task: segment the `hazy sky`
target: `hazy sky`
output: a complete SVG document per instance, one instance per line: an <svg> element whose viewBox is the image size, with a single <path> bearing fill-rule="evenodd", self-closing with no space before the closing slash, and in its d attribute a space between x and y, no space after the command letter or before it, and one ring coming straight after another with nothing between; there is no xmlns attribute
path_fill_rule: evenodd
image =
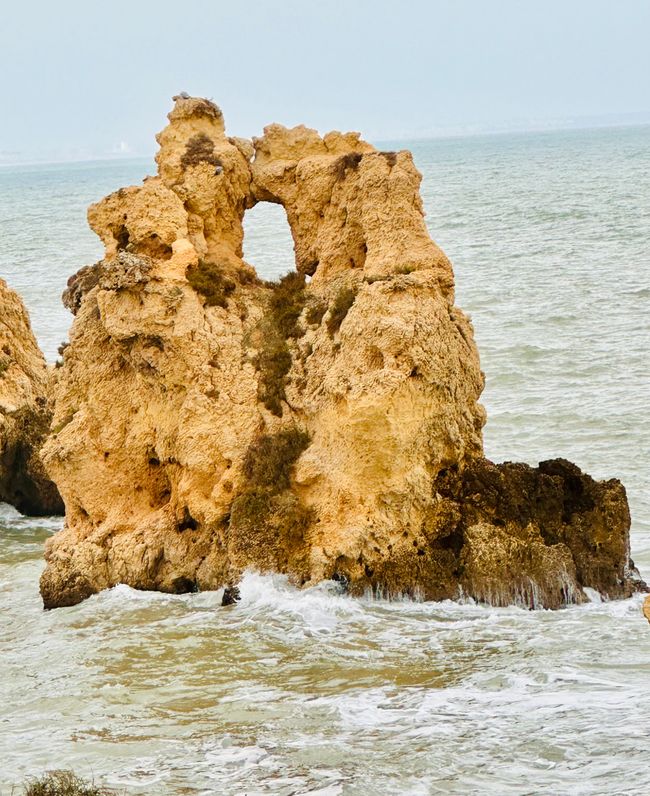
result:
<svg viewBox="0 0 650 796"><path fill-rule="evenodd" d="M232 0L109 0L100 3L89 0L0 0L0 83L1 89L0 160L102 155L121 150L143 155L154 151L153 134L164 126L172 95L182 90L213 98L224 110L229 133L256 135L267 122L304 123L320 129L358 129L371 139L424 136L449 131L557 124L584 117L609 117L650 122L650 0L325 0Z"/></svg>

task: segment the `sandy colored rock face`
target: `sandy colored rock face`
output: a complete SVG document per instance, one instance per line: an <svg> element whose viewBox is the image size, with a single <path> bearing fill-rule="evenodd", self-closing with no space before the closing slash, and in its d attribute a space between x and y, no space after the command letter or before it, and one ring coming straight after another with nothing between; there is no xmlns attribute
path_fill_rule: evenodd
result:
<svg viewBox="0 0 650 796"><path fill-rule="evenodd" d="M50 375L32 332L28 315L18 295L0 279L0 501L10 503L23 513L34 515L62 514L63 506L56 488L46 474L40 456L40 448L49 428L51 413L47 397Z"/></svg>
<svg viewBox="0 0 650 796"><path fill-rule="evenodd" d="M453 273L448 259L430 238L426 229L419 189L421 178L409 152L378 152L354 133L342 134L333 132L321 139L315 131L300 127L288 130L278 125L270 125L261 139L254 139L255 159L252 165L254 195L257 199L280 203L284 206L295 243L296 264L298 271L314 276L314 285L330 281L338 275L347 275L351 270L362 272L365 279L381 278L423 269L436 279L439 291L448 294L453 287Z"/></svg>
<svg viewBox="0 0 650 796"><path fill-rule="evenodd" d="M41 588L46 607L72 604L116 583L175 592L217 588L235 582L246 567L287 573L299 586L334 576L356 594L364 589L437 598L470 594L482 599L510 599L534 580L537 603L553 606L581 598L580 586L602 586L614 597L629 591L627 539L629 520L624 493L616 486L585 486L595 505L570 516L500 516L488 504L473 517L467 478L480 471L489 488L533 500L533 483L551 481L552 502L566 491L569 475L538 473L519 486L514 474L483 461L481 431L486 416L478 401L483 384L471 323L454 304L451 264L426 233L419 190L420 177L408 152L381 153L354 134L331 133L322 138L313 130L272 125L254 142L226 137L221 110L205 100L178 98L168 126L159 135L158 176L109 196L89 209L89 221L106 246L106 259L72 277L64 300L76 315L55 394L54 431L43 450L47 466L66 504L66 527L49 542ZM275 285L261 282L242 258L243 212L259 201L279 202L285 208L295 244L297 271ZM601 576L602 567L589 567L589 537L610 508L616 521L601 543L616 575Z"/></svg>

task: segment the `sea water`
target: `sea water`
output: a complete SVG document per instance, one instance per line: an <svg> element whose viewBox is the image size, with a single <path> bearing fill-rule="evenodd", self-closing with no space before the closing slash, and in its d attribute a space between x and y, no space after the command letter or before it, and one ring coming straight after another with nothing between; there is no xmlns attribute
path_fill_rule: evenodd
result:
<svg viewBox="0 0 650 796"><path fill-rule="evenodd" d="M43 543L62 521L22 518L10 507L0 507L0 794L49 768L69 768L131 794L318 794L322 796L458 794L639 795L650 794L650 627L640 614L642 596L609 604L590 591L591 603L554 612L450 603L393 602L347 598L330 582L300 593L279 576L246 575L240 604L221 610L219 592L177 596L138 592L121 585L72 608L43 613L38 592ZM430 232L454 262L458 304L472 316L487 382L483 398L488 414L484 448L491 459L528 462L564 455L596 477L620 477L628 489L632 516L632 555L644 575L650 579L650 425L648 415L650 348L650 127L639 127L388 143L383 148L410 148L423 175L422 191ZM69 274L101 257L102 247L84 222L87 205L123 185L137 184L154 166L147 160L0 168L0 275L24 297L37 336L50 362L67 336L71 318L59 300ZM273 278L293 267L291 239L282 208L264 204L246 214L245 255L263 277Z"/></svg>

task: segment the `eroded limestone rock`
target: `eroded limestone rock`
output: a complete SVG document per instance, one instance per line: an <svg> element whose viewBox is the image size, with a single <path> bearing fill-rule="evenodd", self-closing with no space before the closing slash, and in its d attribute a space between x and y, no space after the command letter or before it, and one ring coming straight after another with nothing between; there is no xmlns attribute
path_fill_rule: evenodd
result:
<svg viewBox="0 0 650 796"><path fill-rule="evenodd" d="M47 466L66 503L66 527L49 542L41 588L46 607L72 604L120 581L138 588L180 592L234 585L245 568L285 572L300 586L333 576L356 593L367 589L437 598L464 595L503 602L534 589L534 603L553 606L581 598L581 586L599 588L613 597L629 592L628 517L623 488L597 484L578 472L521 469L516 465L495 466L481 458L484 411L478 401L484 383L470 321L454 304L452 268L426 231L419 191L420 177L409 153L378 152L354 133L319 136L313 129L272 126L252 142L227 137L221 111L207 100L179 97L159 138L158 176L109 196L89 209L89 221L106 246L105 260L71 278L65 299L76 315L56 389L54 431L43 450ZM263 283L242 257L243 213L260 200L282 203L293 235L298 270L275 284ZM576 478L594 506L552 513Z"/></svg>
<svg viewBox="0 0 650 796"><path fill-rule="evenodd" d="M397 567L387 556L380 572L365 580L360 570L353 575L345 567L340 570L361 591L377 578L391 591L420 592L433 599L454 598L459 593L493 605L521 604L525 606L554 608L586 600L581 587L594 585L607 600L629 596L643 585L629 557L630 518L625 489L617 479L597 482L573 464L561 458L540 463L537 469L521 463L495 464L481 457L466 462L464 468L454 467L441 471L433 484L433 499L429 517L413 541L415 549L411 568ZM354 562L346 562L346 566L354 568ZM404 577L410 569L410 581Z"/></svg>
<svg viewBox="0 0 650 796"><path fill-rule="evenodd" d="M48 372L45 361L33 335L27 313L18 295L0 279L0 501L12 504L23 514L36 515L62 514L63 506L55 486L46 474L40 456L40 447L50 427L51 409L48 404L48 385L52 377Z"/></svg>

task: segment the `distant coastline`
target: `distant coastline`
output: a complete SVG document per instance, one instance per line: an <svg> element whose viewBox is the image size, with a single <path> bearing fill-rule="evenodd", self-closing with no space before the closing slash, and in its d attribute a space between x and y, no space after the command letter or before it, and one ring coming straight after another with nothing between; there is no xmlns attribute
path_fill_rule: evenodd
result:
<svg viewBox="0 0 650 796"><path fill-rule="evenodd" d="M586 116L545 120L517 120L501 124L486 122L442 126L436 129L387 134L373 134L372 131L364 133L366 139L375 145L417 143L433 140L460 139L509 135L521 135L593 130L602 130L622 128L637 128L650 126L650 111L623 114L598 116ZM19 166L45 166L99 163L123 163L153 160L155 153L153 148L150 152L136 153L88 153L84 155L75 154L67 156L50 153L42 157L11 151L0 151L0 168Z"/></svg>
<svg viewBox="0 0 650 796"><path fill-rule="evenodd" d="M436 139L481 137L486 136L517 134L535 134L548 132L579 131L595 129L632 128L650 126L650 111L644 112L611 115L581 116L574 118L561 118L542 120L514 120L502 123L486 122L442 126L432 130L377 137L369 136L372 141L409 141L414 142Z"/></svg>
<svg viewBox="0 0 650 796"><path fill-rule="evenodd" d="M90 155L87 157L82 157L53 159L49 157L42 159L10 160L2 160L2 155L0 152L0 168L21 167L73 166L77 164L81 165L102 164L112 164L142 162L150 162L154 166L154 152L150 154L144 154L123 156L117 155Z"/></svg>

